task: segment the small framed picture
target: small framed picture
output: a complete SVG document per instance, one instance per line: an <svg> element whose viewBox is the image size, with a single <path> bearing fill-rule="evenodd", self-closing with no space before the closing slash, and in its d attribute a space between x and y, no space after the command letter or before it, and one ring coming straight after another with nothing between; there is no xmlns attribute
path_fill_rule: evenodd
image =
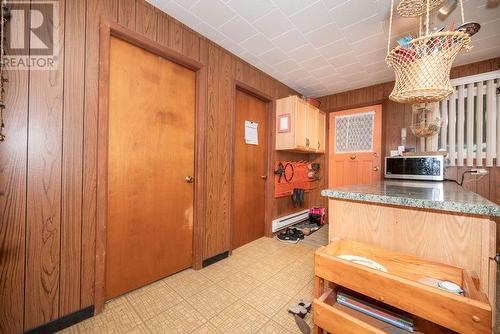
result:
<svg viewBox="0 0 500 334"><path fill-rule="evenodd" d="M290 132L291 130L291 114L283 114L278 116L278 132L281 133Z"/></svg>

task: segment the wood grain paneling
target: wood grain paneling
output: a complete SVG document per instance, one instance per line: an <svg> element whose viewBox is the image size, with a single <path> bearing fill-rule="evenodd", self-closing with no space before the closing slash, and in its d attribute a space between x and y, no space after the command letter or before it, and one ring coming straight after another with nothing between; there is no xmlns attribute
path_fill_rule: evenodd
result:
<svg viewBox="0 0 500 334"><path fill-rule="evenodd" d="M98 98L99 32L100 16L116 20L118 4L117 0L87 0L86 25L85 86L84 105L85 111L83 129L84 127L83 177L82 230L82 238L81 295L81 309L94 304L95 248L96 208L96 198L97 177L96 173L97 161L97 132Z"/></svg>
<svg viewBox="0 0 500 334"><path fill-rule="evenodd" d="M152 40L156 40L157 30L157 9L145 1L139 0L136 3L135 27L135 31L144 35Z"/></svg>
<svg viewBox="0 0 500 334"><path fill-rule="evenodd" d="M7 72L8 78L8 93L6 97L6 111L3 116L6 125L5 132L6 137L5 141L0 143L0 155L1 159L0 172L0 303L0 333L21 333L23 329L24 310L25 244L26 235L25 229L27 154L28 90L29 71L19 71L11 70ZM8 29L20 29L10 24Z"/></svg>
<svg viewBox="0 0 500 334"><path fill-rule="evenodd" d="M64 50L64 87L62 155L62 181L61 221L60 305L59 310L62 315L71 313L80 309L81 260L81 219L83 160L82 162L83 142L84 94L84 80L73 80L73 78L84 78L85 66L85 16L80 14L85 12L85 2L75 1L67 1L66 6Z"/></svg>
<svg viewBox="0 0 500 334"><path fill-rule="evenodd" d="M229 118L234 94L234 79L274 98L297 94L293 90L243 61L142 0L66 0L61 2L61 42L59 71L35 71L9 72L6 123L7 141L0 144L2 163L0 170L0 204L2 223L0 229L0 333L18 333L79 308L94 305L96 221L98 82L99 48L99 24L101 17L110 19L206 65L199 76L207 88L197 92L207 104L203 108L207 121L196 124L202 134L196 139L206 152L207 160L200 162L207 185L199 185L204 209L199 226L205 247L193 250L201 260L229 249L229 188L231 173L227 151L230 146ZM323 98L323 109L353 108L357 104L382 102L390 92L392 84L388 83L357 91ZM325 206L326 200L318 194L325 184L320 181L316 190L306 195L304 208L293 208L289 197L273 200L271 214L272 218L315 205ZM476 191L488 194L500 201L499 177L496 167L488 177L476 182ZM320 162L324 172L326 168L323 156L271 151L271 160L307 160ZM454 69L454 75L499 69L500 59L495 59L466 68ZM26 289L26 301L22 300Z"/></svg>
<svg viewBox="0 0 500 334"><path fill-rule="evenodd" d="M28 140L28 167L27 190L27 215L26 234L27 250L25 292L25 313L24 317L25 329L30 329L42 323L56 319L59 315L59 291L60 277L61 191L62 126L64 62L64 43L60 43L59 47L55 51L60 63L56 70L30 70ZM64 41L64 23L65 1L59 1L59 26L54 19L54 27L59 29L59 41ZM50 35L48 30L40 33Z"/></svg>
<svg viewBox="0 0 500 334"><path fill-rule="evenodd" d="M324 111L332 112L369 105L380 103L383 105L383 132L382 136L383 146L383 152L387 155L401 144L401 128L407 127L407 135L406 146L420 148L420 140L414 136L409 128L411 121L411 106L399 104L388 99L394 84L393 82L388 82L341 93L320 97L321 107ZM489 171L488 175L480 177L475 177L467 174L464 178L464 187L470 190L478 193L500 205L500 178L496 177L500 172L500 167L485 168ZM455 78L483 73L500 69L500 57L457 67L452 68L450 76ZM446 177L450 179L460 181L463 173L468 168L453 167L449 167L446 172Z"/></svg>

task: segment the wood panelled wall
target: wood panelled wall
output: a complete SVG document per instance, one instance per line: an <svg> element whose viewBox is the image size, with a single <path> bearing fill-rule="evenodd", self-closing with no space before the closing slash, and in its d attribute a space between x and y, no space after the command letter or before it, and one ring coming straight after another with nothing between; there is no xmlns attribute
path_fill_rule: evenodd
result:
<svg viewBox="0 0 500 334"><path fill-rule="evenodd" d="M234 96L234 79L276 98L296 94L293 90L246 63L142 0L59 0L60 33L59 66L57 71L8 71L6 126L6 141L0 144L0 333L20 333L94 304L94 270L95 252L97 131L98 91L99 23L101 16L116 21L125 26L202 63L207 66L207 107L208 121L206 125L207 177L206 210L203 222L205 234L203 257L207 258L229 249L229 222L230 170L229 151L231 147L229 116ZM273 203L273 216L285 214L292 210L289 199L280 199ZM318 190L307 196L305 207L323 203ZM276 153L275 159L304 159L304 155ZM322 161L322 157L306 157Z"/></svg>
<svg viewBox="0 0 500 334"><path fill-rule="evenodd" d="M393 89L394 83L388 82L354 90L326 96L320 98L322 109L331 112L347 109L376 104L383 104L383 149L388 156L390 149L394 149L400 144L401 128L407 127L407 146L414 147L418 147L420 141L415 138L409 129L411 122L411 106L396 103L388 99L389 95ZM477 193L500 205L500 167L488 168L488 175L481 177L477 177L466 174L464 178L464 187ZM456 78L483 73L500 69L500 57L496 58L461 66L454 67L451 72L451 78ZM446 172L446 177L460 181L463 173L471 167L449 167Z"/></svg>

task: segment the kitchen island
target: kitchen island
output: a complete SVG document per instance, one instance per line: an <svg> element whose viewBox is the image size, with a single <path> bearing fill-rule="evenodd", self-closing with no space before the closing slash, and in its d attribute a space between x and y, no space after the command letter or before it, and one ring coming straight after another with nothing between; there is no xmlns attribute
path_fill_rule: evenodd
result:
<svg viewBox="0 0 500 334"><path fill-rule="evenodd" d="M480 288L487 296L494 311L495 305L496 281L496 263L494 259L496 252L496 228L494 217L500 216L500 207L478 195L465 189L453 182L405 181L386 180L370 185L355 185L322 190L322 195L329 198L329 238L330 242L338 238L368 243L373 245L435 261L461 267L476 272L480 280Z"/></svg>

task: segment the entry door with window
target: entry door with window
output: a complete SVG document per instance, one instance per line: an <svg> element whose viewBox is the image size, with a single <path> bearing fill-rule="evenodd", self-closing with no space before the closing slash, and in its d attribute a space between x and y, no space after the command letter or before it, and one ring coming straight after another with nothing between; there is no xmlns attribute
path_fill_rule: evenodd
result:
<svg viewBox="0 0 500 334"><path fill-rule="evenodd" d="M241 91L237 90L235 108L234 162L233 212L231 247L234 249L259 238L264 236L265 230L265 182L267 178L267 140L266 103L258 98ZM251 131L245 131L245 124L246 120L257 125L257 144L249 142L247 136L253 137Z"/></svg>
<svg viewBox="0 0 500 334"><path fill-rule="evenodd" d="M353 109L330 113L329 120L329 145L329 187L358 184L369 184L381 179L381 135L382 109L380 104L375 106Z"/></svg>
<svg viewBox="0 0 500 334"><path fill-rule="evenodd" d="M106 232L106 269L105 298L110 299L184 269L192 266L193 220L193 198L194 148L195 97L196 78L193 71L158 56L117 38L112 38L110 54L108 171L108 210Z"/></svg>

